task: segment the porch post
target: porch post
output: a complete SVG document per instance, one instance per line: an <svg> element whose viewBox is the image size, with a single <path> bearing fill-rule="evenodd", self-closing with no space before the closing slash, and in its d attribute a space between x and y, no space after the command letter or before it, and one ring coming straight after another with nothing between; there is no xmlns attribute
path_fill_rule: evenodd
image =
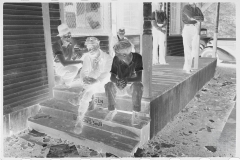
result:
<svg viewBox="0 0 240 160"><path fill-rule="evenodd" d="M217 50L217 36L218 38L217 34L218 36L218 31L219 17L220 3L221 2L218 2L216 12L216 18L215 29L214 36L213 51L213 56L211 57L216 58Z"/></svg>
<svg viewBox="0 0 240 160"><path fill-rule="evenodd" d="M143 71L143 84L144 88L143 97L148 98L150 98L152 93L152 53L152 32L151 27L152 29L151 22L152 7L151 3L147 2L144 2L143 5L143 26L142 45L142 50L143 66L144 70Z"/></svg>
<svg viewBox="0 0 240 160"><path fill-rule="evenodd" d="M54 77L53 60L52 48L51 41L51 37L50 22L49 5L49 3L42 3L42 9L43 21L44 33L45 41L46 59L47 63L48 81L50 98L54 97L53 96L53 90L55 78Z"/></svg>

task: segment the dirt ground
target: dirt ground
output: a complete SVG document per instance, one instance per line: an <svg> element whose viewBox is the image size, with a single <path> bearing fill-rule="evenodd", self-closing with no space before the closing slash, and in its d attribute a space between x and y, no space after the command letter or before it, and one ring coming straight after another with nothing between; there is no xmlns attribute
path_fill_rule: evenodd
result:
<svg viewBox="0 0 240 160"><path fill-rule="evenodd" d="M229 143L219 143L218 139L219 139L223 128L235 104L234 98L236 94L236 68L234 64L218 64L218 66L214 78L207 83L196 95L194 99L170 122L151 140L135 153L135 157L235 157L235 146L229 146ZM76 146L72 143L58 139L54 139L46 135L37 135L35 139L39 139L38 143L29 142L18 136L25 137L30 131L26 130L18 135L14 135L3 140L3 157L22 158L32 158L37 157L39 158L52 157L114 157L115 156L108 153L100 153L80 145ZM233 119L232 123L237 123ZM235 144L234 140L230 144Z"/></svg>

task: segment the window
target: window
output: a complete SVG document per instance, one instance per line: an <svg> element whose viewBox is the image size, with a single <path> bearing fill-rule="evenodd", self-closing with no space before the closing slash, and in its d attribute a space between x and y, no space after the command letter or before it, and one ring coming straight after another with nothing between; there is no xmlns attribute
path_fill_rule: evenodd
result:
<svg viewBox="0 0 240 160"><path fill-rule="evenodd" d="M172 35L177 35L181 34L181 3L171 3L170 6L170 27L169 34Z"/></svg>
<svg viewBox="0 0 240 160"><path fill-rule="evenodd" d="M78 34L82 35L91 34L95 35L100 34L108 33L110 29L110 3L102 3L97 2L93 3L64 3L63 7L64 9L64 19L67 24L71 30L73 35L77 35Z"/></svg>

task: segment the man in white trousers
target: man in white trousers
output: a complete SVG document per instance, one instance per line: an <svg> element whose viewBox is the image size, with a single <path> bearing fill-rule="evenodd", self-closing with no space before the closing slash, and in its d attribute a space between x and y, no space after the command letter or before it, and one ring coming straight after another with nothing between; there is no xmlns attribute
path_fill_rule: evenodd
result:
<svg viewBox="0 0 240 160"><path fill-rule="evenodd" d="M110 76L111 76L110 72L113 59L110 55L102 51L99 44L101 42L95 37L88 37L86 40L85 45L86 45L89 52L85 54L83 62L83 65L80 74L79 84L83 86L83 90L78 97L74 97L71 99L69 99L69 103L70 103L76 106L78 105L79 106L78 111L78 118L75 127L74 132L79 135L82 131L83 126L82 122L85 114L88 110L89 104L92 100L92 98L93 94L99 92L103 92L105 91L104 86L106 83L110 81Z"/></svg>
<svg viewBox="0 0 240 160"><path fill-rule="evenodd" d="M204 21L204 17L201 11L196 5L195 3L189 3L183 7L182 14L182 20L184 24L184 27L182 32L184 51L184 64L183 69L186 73L190 74L191 72L194 55L197 54L197 49L198 51L199 47L197 43L198 38L199 26L200 22Z"/></svg>
<svg viewBox="0 0 240 160"><path fill-rule="evenodd" d="M165 58L166 55L165 50L166 37L165 36L166 31L167 19L166 13L162 10L163 4L162 2L161 2L157 4L158 6L158 7L152 14L152 19L151 23L153 27L152 27L153 45L153 49L152 53L153 55L153 65L158 64L166 65L167 64Z"/></svg>

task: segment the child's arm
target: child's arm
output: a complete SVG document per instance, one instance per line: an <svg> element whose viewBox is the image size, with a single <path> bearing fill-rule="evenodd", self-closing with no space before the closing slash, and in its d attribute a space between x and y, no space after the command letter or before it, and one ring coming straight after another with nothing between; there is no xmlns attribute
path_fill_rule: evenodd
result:
<svg viewBox="0 0 240 160"><path fill-rule="evenodd" d="M131 77L127 78L127 82L141 82L142 80L142 70L136 72L136 76L135 77Z"/></svg>

